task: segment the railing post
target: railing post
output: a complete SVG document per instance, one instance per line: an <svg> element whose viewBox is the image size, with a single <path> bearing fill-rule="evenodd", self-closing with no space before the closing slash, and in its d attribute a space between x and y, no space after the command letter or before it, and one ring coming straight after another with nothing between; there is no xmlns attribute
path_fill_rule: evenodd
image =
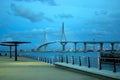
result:
<svg viewBox="0 0 120 80"><path fill-rule="evenodd" d="M90 68L90 58L88 56L88 68Z"/></svg>
<svg viewBox="0 0 120 80"><path fill-rule="evenodd" d="M47 60L48 58L48 63L50 63L50 60L48 56Z"/></svg>
<svg viewBox="0 0 120 80"><path fill-rule="evenodd" d="M41 57L39 59L41 62Z"/></svg>
<svg viewBox="0 0 120 80"><path fill-rule="evenodd" d="M43 56L41 60L43 63L44 61Z"/></svg>
<svg viewBox="0 0 120 80"><path fill-rule="evenodd" d="M49 58L47 56L47 63L49 63Z"/></svg>
<svg viewBox="0 0 120 80"><path fill-rule="evenodd" d="M79 65L81 66L82 65L81 62L81 55L79 58Z"/></svg>
<svg viewBox="0 0 120 80"><path fill-rule="evenodd" d="M61 62L63 62L63 56L61 56Z"/></svg>
<svg viewBox="0 0 120 80"><path fill-rule="evenodd" d="M114 66L113 72L116 72L116 62L115 58L113 58L113 62Z"/></svg>
<svg viewBox="0 0 120 80"><path fill-rule="evenodd" d="M38 62L40 60L38 55Z"/></svg>
<svg viewBox="0 0 120 80"><path fill-rule="evenodd" d="M46 64L46 58L45 56L44 61Z"/></svg>
<svg viewBox="0 0 120 80"><path fill-rule="evenodd" d="M74 66L74 56L72 56L72 63Z"/></svg>
<svg viewBox="0 0 120 80"><path fill-rule="evenodd" d="M61 62L61 59L59 55L59 62Z"/></svg>
<svg viewBox="0 0 120 80"><path fill-rule="evenodd" d="M102 69L101 64L101 58L99 56L98 61L98 65L100 71Z"/></svg>
<svg viewBox="0 0 120 80"><path fill-rule="evenodd" d="M52 59L50 57L50 64L52 64Z"/></svg>
<svg viewBox="0 0 120 80"><path fill-rule="evenodd" d="M68 65L68 56L66 54L66 62Z"/></svg>
<svg viewBox="0 0 120 80"><path fill-rule="evenodd" d="M49 63L49 60L47 56L47 63Z"/></svg>
<svg viewBox="0 0 120 80"><path fill-rule="evenodd" d="M55 57L55 62L58 62L58 60L56 56Z"/></svg>

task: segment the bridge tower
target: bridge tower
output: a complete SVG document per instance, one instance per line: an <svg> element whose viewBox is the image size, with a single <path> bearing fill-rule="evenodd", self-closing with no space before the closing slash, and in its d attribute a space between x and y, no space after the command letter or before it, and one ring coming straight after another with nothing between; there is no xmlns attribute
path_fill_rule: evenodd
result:
<svg viewBox="0 0 120 80"><path fill-rule="evenodd" d="M47 41L46 35L46 31L44 31L44 39L43 43L44 45ZM44 47L44 51L46 51L47 43Z"/></svg>
<svg viewBox="0 0 120 80"><path fill-rule="evenodd" d="M62 46L62 51L65 51L65 47L67 43L67 41L64 29L64 21L62 24L62 32L60 42Z"/></svg>
<svg viewBox="0 0 120 80"><path fill-rule="evenodd" d="M62 42L63 41L67 41L64 29L64 21L62 24L62 32L60 41Z"/></svg>
<svg viewBox="0 0 120 80"><path fill-rule="evenodd" d="M47 43L46 32L45 30L44 33L43 44ZM45 45L44 46L44 51L46 51L47 44ZM40 47L41 49L40 45L37 49L37 51L40 51Z"/></svg>

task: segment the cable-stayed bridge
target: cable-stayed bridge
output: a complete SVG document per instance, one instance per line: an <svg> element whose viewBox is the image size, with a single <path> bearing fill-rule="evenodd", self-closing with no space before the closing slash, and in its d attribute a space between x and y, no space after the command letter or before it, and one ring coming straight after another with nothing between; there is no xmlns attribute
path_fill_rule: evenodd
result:
<svg viewBox="0 0 120 80"><path fill-rule="evenodd" d="M47 51L46 48L48 45L52 44L56 44L56 43L61 45L62 49L61 51L66 51L66 45L71 43L74 44L74 50L73 51L77 52L75 51L80 51L78 50L77 49L77 45L79 44L83 44L84 50L82 51L86 52L89 50L87 49L89 44L93 45L93 48L95 49L95 45L98 45L99 46L99 50L96 51L98 51L103 52L104 48L105 43L106 44L109 44L111 46L111 50L109 51L113 52L116 51L115 46L115 45L119 45L120 43L120 41L94 41L96 40L92 41L68 41L66 38L65 32L64 29L64 21L62 24L62 29L61 33L62 31L61 37L59 41L55 41L47 42L46 33L45 31L44 34L44 40L43 44L42 44L39 46L38 46L37 50L40 51L42 50L40 49L44 47L44 50L41 51ZM95 51L95 50L91 50L91 51Z"/></svg>

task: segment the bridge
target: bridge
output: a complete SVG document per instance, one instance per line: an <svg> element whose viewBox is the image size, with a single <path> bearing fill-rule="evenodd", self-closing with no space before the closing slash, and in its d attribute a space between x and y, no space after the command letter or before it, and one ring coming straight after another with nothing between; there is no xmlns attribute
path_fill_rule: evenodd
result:
<svg viewBox="0 0 120 80"><path fill-rule="evenodd" d="M84 42L80 41L82 42L78 41L79 42L75 41L55 41L51 42L47 42L41 45L37 48L37 50L41 50L39 49L46 46L47 47L49 44L53 44L57 43L62 45L62 50L60 51L66 51L66 48L65 48L67 44L72 43L74 44L74 50L76 53L77 49L77 44L82 43L84 46L84 52L85 52L89 51L87 49L87 45L90 44L94 44L92 45L98 44L100 48L99 50L101 53L104 49L103 46L104 48L104 44L110 44L111 46L111 50L112 52L115 51L115 47L114 49L115 44L120 44L120 42L109 42L111 41L107 42L96 42L88 41ZM46 51L46 49L45 47L44 51ZM94 46L93 45L93 47L94 47Z"/></svg>
<svg viewBox="0 0 120 80"><path fill-rule="evenodd" d="M104 45L106 44L110 44L111 48L110 52L111 51L112 52L116 51L115 48L116 43L118 46L120 43L120 41L95 41L95 39L92 41L68 41L66 38L65 32L64 29L64 21L62 24L62 30L61 39L59 41L55 41L47 42L46 37L46 31L44 34L44 43L42 45L38 46L37 50L40 51L42 47L43 48L44 46L44 51L48 51L46 49L47 46L51 44L55 44L56 43L61 45L62 49L61 51L66 51L66 45L70 43L74 44L74 50L73 51L77 52L78 50L77 49L77 45L82 43L84 46L83 45L84 49L83 51L86 52L91 50L87 50L87 45L92 44L94 49L95 49L95 46L96 44L99 45L99 50L97 51L103 52L104 50ZM96 50L92 50L90 51L94 51Z"/></svg>

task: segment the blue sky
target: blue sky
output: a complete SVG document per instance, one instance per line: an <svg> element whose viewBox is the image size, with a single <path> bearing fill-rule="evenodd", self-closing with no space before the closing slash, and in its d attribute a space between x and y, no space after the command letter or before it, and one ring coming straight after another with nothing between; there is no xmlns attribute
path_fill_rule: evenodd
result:
<svg viewBox="0 0 120 80"><path fill-rule="evenodd" d="M47 33L47 41L51 41L60 40L62 22L64 22L65 26L65 33L68 41L91 41L94 39L97 41L120 41L120 37L119 33L120 29L120 4L119 6L120 0L0 0L0 42L7 41L19 41L17 40L24 41L29 41L33 43L25 45L23 46L28 49L35 48L36 48L41 44L42 44L44 36L43 35L45 30Z"/></svg>

